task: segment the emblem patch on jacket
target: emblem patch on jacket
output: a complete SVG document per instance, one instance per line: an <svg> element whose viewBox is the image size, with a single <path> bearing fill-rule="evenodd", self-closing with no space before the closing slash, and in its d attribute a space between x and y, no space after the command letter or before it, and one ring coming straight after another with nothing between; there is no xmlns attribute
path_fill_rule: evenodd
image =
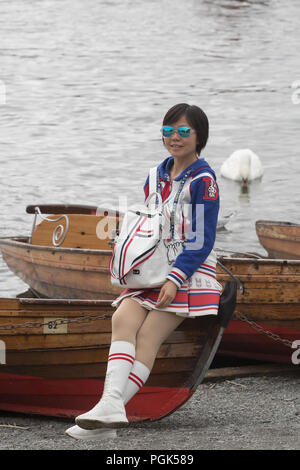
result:
<svg viewBox="0 0 300 470"><path fill-rule="evenodd" d="M203 180L205 184L205 188L204 193L203 200L217 200L218 198L218 187L216 183L213 179L214 178L207 177L203 177Z"/></svg>

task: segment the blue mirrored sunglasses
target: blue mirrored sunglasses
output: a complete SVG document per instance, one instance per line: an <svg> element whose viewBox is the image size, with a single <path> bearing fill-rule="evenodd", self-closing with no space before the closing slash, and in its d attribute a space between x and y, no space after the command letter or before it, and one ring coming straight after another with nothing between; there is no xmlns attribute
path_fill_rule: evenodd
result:
<svg viewBox="0 0 300 470"><path fill-rule="evenodd" d="M191 133L197 132L196 131L186 126L181 126L177 128L177 129L172 126L163 126L161 130L162 135L165 137L171 137L174 133L176 131L180 137L185 138L190 137Z"/></svg>

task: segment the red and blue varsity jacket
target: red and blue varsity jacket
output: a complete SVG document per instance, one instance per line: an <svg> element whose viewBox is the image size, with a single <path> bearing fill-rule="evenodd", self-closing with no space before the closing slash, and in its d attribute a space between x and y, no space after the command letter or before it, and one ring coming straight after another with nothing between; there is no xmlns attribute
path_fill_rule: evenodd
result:
<svg viewBox="0 0 300 470"><path fill-rule="evenodd" d="M213 250L216 236L217 222L219 210L219 191L216 179L216 175L204 158L200 158L187 168L174 180L172 186L170 180L170 169L173 163L173 157L168 157L158 166L159 178L162 198L163 202L167 203L177 191L180 183L187 173L190 173L183 188L176 211L181 211L184 203L190 205L192 217L191 229L188 235L185 239L182 252L178 255L167 278L173 281L179 288L203 264ZM149 194L149 177L148 175L144 188L145 197L147 198ZM197 205L201 205L202 223L197 218ZM203 239L200 247L196 240ZM206 175L201 176L202 172ZM202 234L198 233L200 229Z"/></svg>

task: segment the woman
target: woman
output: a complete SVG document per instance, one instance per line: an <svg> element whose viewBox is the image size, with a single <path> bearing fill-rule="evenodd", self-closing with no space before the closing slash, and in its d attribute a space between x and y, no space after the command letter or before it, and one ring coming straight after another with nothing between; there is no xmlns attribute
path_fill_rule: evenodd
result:
<svg viewBox="0 0 300 470"><path fill-rule="evenodd" d="M98 428L127 426L128 422L124 406L144 384L148 378L160 346L185 318L192 318L200 315L217 314L221 287L216 280L216 258L213 251L214 246L219 208L219 194L215 173L200 155L207 142L209 131L209 123L206 115L199 107L182 103L172 107L164 117L162 131L163 143L170 155L158 167L160 188L165 214L171 214L175 210L171 234L174 240L184 240L182 251L176 258L164 283L160 289L126 290L112 303L118 307L112 317L112 336L103 395L93 409L77 417L75 422L81 428L81 433L94 433ZM149 195L149 176L144 187L145 197ZM185 207L189 207L191 216L186 220ZM189 233L185 233L187 224Z"/></svg>

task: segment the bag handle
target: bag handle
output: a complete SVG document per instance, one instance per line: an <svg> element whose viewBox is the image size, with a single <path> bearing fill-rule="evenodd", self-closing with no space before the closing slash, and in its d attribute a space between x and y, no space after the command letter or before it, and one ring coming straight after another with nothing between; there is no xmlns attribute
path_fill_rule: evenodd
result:
<svg viewBox="0 0 300 470"><path fill-rule="evenodd" d="M159 179L159 175L158 166L151 168L149 172L149 195L146 201L146 205L148 205L150 196L152 197L155 193L157 195L156 202L156 206L161 204L160 211L162 208L162 202L161 193L157 191L162 188L160 188ZM192 171L190 168L185 174L181 181L176 195L174 201L173 208L171 214L170 226L171 230L171 235L174 239L175 225L175 213L177 204L181 193L186 182ZM208 171L203 171L194 178L193 177L193 181L204 176L208 176L214 179L212 175Z"/></svg>
<svg viewBox="0 0 300 470"><path fill-rule="evenodd" d="M145 204L148 208L150 206L150 202L153 197L156 197L155 204L155 208L157 212L162 212L162 199L161 194L156 191L155 191L151 193L150 193L148 197L145 202Z"/></svg>
<svg viewBox="0 0 300 470"><path fill-rule="evenodd" d="M162 210L162 200L161 195L159 191L159 187L158 183L159 179L159 175L158 166L154 167L152 167L149 171L149 195L146 201L146 205L149 206L149 201L148 203L150 197L152 198L155 193L157 195L155 204L158 206L160 211Z"/></svg>
<svg viewBox="0 0 300 470"><path fill-rule="evenodd" d="M152 167L149 171L149 194L151 194L155 192L158 192L158 188L157 184L158 178L158 167L156 166L157 167Z"/></svg>

